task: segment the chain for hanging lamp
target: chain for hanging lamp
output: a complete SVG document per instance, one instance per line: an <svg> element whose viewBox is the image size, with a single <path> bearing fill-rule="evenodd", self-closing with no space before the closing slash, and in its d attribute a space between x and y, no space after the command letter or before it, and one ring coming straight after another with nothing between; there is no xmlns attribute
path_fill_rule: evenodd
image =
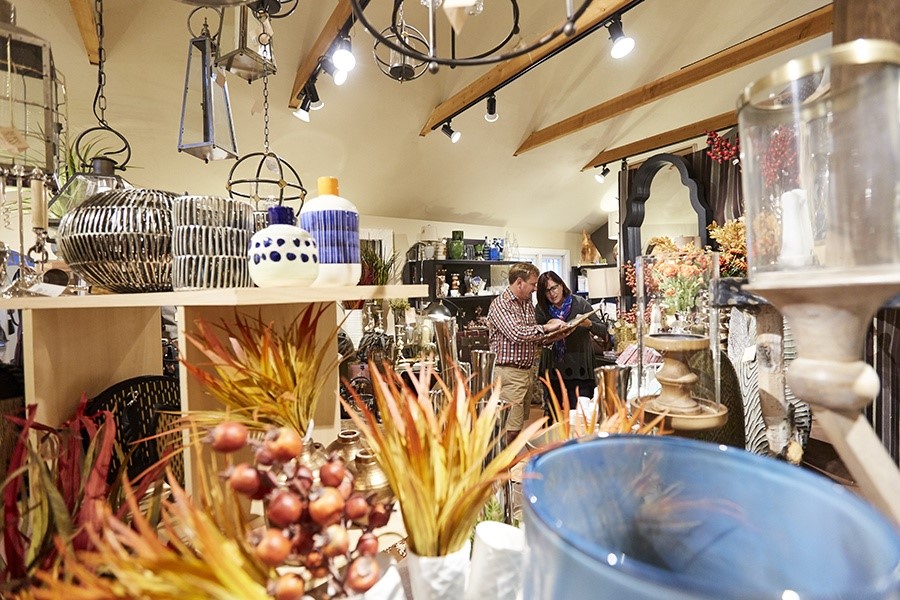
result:
<svg viewBox="0 0 900 600"><path fill-rule="evenodd" d="M104 70L106 55L104 44L103 0L95 0L95 7L97 18L96 28L98 40L98 70L97 87L93 103L93 113L98 122L97 126L87 129L76 138L74 145L74 150L79 162L80 167L85 168L89 167L95 158L101 157L112 161L115 169L124 171L131 156L131 147L125 136L113 128L107 122L105 113L107 106L107 100L105 94L106 74ZM86 146L82 145L86 137L98 133L110 135L122 142L120 146L87 156L85 153L96 147L96 139L89 140Z"/></svg>
<svg viewBox="0 0 900 600"><path fill-rule="evenodd" d="M270 150L269 133L268 71L263 74L264 151L247 154L238 159L230 171L226 186L229 196L248 199L259 209L261 203L282 205L286 201L299 199L302 205L307 193L297 172L292 165ZM252 172L252 176L236 177L236 175L248 169Z"/></svg>
<svg viewBox="0 0 900 600"><path fill-rule="evenodd" d="M520 31L519 26L520 10L517 0L508 0L511 8L511 25L504 39L489 50L463 57L456 55L456 34L451 32L451 49L449 55L439 55L436 32L437 27L436 16L437 7L442 3L436 0L423 0L428 10L428 24L427 49L423 51L418 45L417 41L404 36L404 21L402 17L403 0L394 0L390 27L385 28L377 27L366 18L360 0L350 0L352 11L355 17L376 40L377 44L381 44L415 61L421 61L427 64L429 71L436 72L441 64L452 67L486 65L502 62L516 57L534 52L563 34L570 36L575 34L575 23L590 5L592 0L584 0L575 10L572 0L566 2L566 18L564 23L531 44L515 46L505 53L503 49Z"/></svg>

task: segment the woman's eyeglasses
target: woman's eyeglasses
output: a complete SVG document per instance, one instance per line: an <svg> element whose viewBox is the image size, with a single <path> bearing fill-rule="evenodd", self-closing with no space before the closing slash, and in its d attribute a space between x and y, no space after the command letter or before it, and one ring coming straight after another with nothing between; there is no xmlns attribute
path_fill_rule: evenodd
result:
<svg viewBox="0 0 900 600"><path fill-rule="evenodd" d="M555 292L561 288L561 284L556 284L547 288L546 293L550 294Z"/></svg>

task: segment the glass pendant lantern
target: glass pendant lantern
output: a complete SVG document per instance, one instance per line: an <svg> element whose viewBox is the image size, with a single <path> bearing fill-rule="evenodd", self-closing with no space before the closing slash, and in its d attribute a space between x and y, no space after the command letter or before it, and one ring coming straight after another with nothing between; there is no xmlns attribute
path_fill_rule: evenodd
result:
<svg viewBox="0 0 900 600"><path fill-rule="evenodd" d="M205 18L201 32L190 40L180 127L178 150L206 161L238 158L238 154L227 84L224 71L214 65L217 40L211 34Z"/></svg>
<svg viewBox="0 0 900 600"><path fill-rule="evenodd" d="M273 48L269 15L264 12L259 15L247 4L223 9L222 24L219 40L219 56L215 64L250 82L267 75L276 74L276 64Z"/></svg>

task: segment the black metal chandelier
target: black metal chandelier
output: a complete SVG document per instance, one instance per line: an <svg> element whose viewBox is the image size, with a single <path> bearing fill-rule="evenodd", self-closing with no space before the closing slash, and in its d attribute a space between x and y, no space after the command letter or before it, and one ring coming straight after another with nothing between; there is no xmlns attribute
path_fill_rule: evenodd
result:
<svg viewBox="0 0 900 600"><path fill-rule="evenodd" d="M376 40L376 45L382 45L412 60L427 64L429 72L435 73L441 64L449 67L487 65L501 62L533 52L564 34L571 37L575 32L575 23L590 5L592 0L583 0L578 8L574 8L572 0L566 2L565 22L529 45L517 46L505 52L502 50L519 32L520 9L517 0L509 0L511 12L509 31L501 41L488 50L467 56L458 56L456 50L456 34L451 32L450 55L441 55L437 46L437 20L436 9L441 4L440 0L420 0L428 8L428 20L427 49L423 51L416 40L409 40L408 27L403 17L403 8L404 0L394 0L390 25L386 28L374 25L364 16L364 8L360 0L349 0L354 16Z"/></svg>

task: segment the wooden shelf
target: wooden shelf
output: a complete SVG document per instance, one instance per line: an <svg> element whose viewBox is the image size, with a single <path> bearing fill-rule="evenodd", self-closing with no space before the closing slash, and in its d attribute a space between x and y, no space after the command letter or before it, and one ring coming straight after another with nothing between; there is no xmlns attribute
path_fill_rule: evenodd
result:
<svg viewBox="0 0 900 600"><path fill-rule="evenodd" d="M204 365L210 360L186 339L198 319L214 322L233 320L235 310L244 307L247 312L279 327L289 325L302 310L314 304L325 308L315 335L316 347L326 355L337 356L337 302L348 300L427 297L428 285L390 285L378 286L256 288L234 288L162 293L10 298L0 300L0 309L21 309L26 403L37 405L37 421L56 426L72 415L82 395L95 396L113 384L136 376L162 374L162 306L175 306L178 327L178 344L181 358L194 365ZM338 375L335 369L320 394L315 415L315 438L328 443L337 435L340 425L337 397ZM181 365L180 376L182 411L218 409L222 408ZM186 461L186 476L191 481L190 462Z"/></svg>
<svg viewBox="0 0 900 600"><path fill-rule="evenodd" d="M448 302L454 302L462 300L472 300L491 299L495 298L501 294L481 294L479 295L453 296L444 297L439 299L450 301Z"/></svg>
<svg viewBox="0 0 900 600"><path fill-rule="evenodd" d="M166 306L251 306L394 298L398 297L415 298L428 296L428 285L415 285L312 287L254 288L228 288L173 292L122 294L100 294L80 296L40 297L28 297L0 299L0 309L60 309L93 308L157 307Z"/></svg>

